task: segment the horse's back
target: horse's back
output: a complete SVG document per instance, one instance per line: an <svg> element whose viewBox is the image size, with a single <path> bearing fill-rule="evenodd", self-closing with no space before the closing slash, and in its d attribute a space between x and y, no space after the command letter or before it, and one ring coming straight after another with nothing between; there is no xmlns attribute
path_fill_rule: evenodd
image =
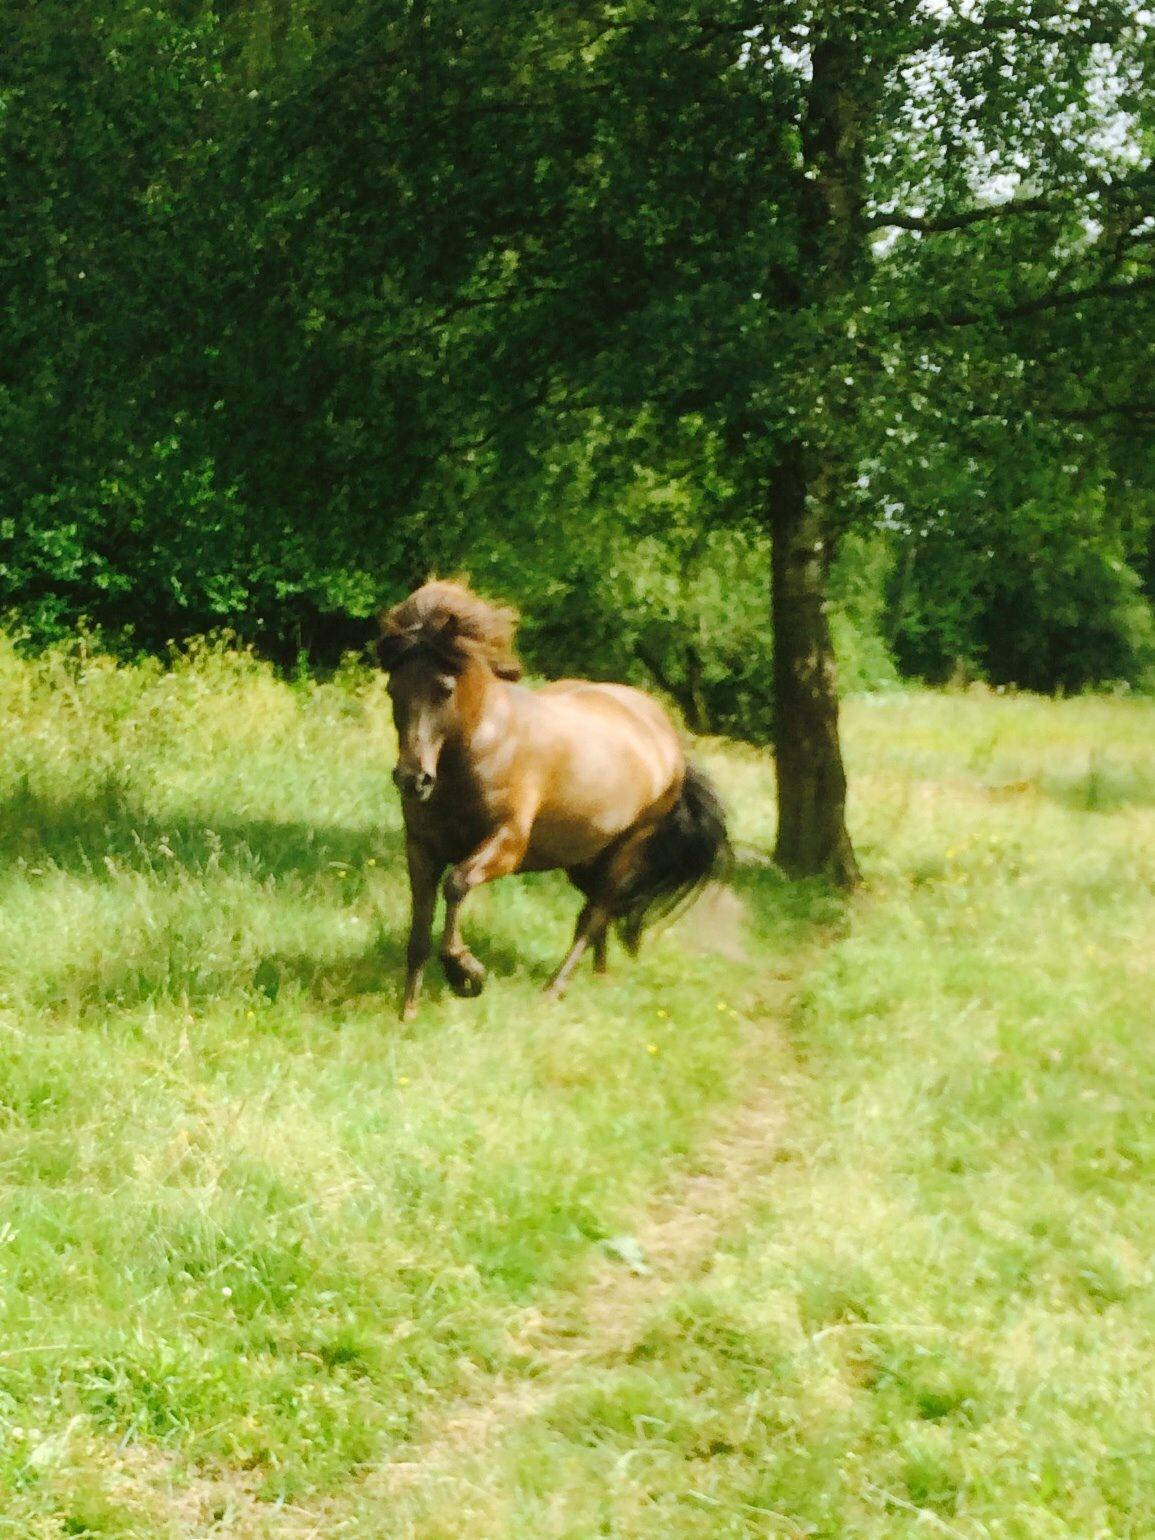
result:
<svg viewBox="0 0 1155 1540"><path fill-rule="evenodd" d="M564 679L549 683L535 693L537 700L563 705L563 713L580 725L583 732L599 728L615 737L624 736L653 753L673 771L680 767L682 756L677 733L666 711L653 697L631 686L578 679Z"/></svg>

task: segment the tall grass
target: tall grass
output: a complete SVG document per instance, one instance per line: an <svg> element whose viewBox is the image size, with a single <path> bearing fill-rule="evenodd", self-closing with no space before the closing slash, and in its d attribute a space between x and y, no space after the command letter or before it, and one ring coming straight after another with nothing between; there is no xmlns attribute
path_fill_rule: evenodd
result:
<svg viewBox="0 0 1155 1540"><path fill-rule="evenodd" d="M537 993L566 943L577 901L555 877L505 882L471 900L470 935L494 971L482 1000L462 1003L435 985L416 1024L395 1023L405 902L387 703L378 679L354 669L326 684L285 684L243 654L204 647L164 669L59 653L33 664L0 650L0 1529L17 1536L533 1536L824 1535L1111 1536L1155 1533L1155 1504L1143 1478L1155 1431L1155 1304L1146 1185L1153 1173L1150 935L1155 912L1155 712L1140 703L894 695L847 710L854 825L871 883L850 907L749 863L738 872L747 960L701 911L545 1011ZM657 1205L702 1202L691 1176L710 1148L725 1188L727 1138L747 1119L709 1257L668 1254L652 1276L627 1244ZM702 750L729 798L742 845L769 847L773 785L764 755L719 744ZM766 1085L777 1086L785 1130L767 1128L764 1161L747 1125Z"/></svg>

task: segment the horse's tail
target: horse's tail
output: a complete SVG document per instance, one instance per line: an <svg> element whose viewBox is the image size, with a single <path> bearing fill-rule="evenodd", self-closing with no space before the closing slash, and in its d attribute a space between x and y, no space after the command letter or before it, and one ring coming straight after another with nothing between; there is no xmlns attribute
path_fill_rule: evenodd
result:
<svg viewBox="0 0 1155 1540"><path fill-rule="evenodd" d="M731 852L727 836L725 812L713 784L703 771L688 765L679 799L641 848L638 864L614 899L614 915L621 938L631 955L636 954L644 927L689 903L729 860Z"/></svg>

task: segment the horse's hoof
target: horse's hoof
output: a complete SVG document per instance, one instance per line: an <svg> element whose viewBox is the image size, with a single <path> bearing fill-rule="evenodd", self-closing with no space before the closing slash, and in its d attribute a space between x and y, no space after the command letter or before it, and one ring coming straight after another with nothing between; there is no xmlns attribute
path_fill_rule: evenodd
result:
<svg viewBox="0 0 1155 1540"><path fill-rule="evenodd" d="M486 968L472 956L442 958L445 976L450 988L459 996L466 998L475 998L481 994L486 978Z"/></svg>

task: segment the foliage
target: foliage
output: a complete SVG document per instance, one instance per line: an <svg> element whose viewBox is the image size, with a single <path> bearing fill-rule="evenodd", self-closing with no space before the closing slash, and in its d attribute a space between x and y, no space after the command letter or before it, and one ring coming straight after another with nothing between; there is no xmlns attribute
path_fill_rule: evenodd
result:
<svg viewBox="0 0 1155 1540"><path fill-rule="evenodd" d="M1152 528L1149 497L1115 466L1102 444L1071 459L1062 434L1037 423L1022 430L1011 447L985 428L973 430L964 451L971 463L958 465L959 448L942 448L924 475L895 488L889 516L894 562L888 581L889 603L883 629L905 671L936 682L962 672L1028 688L1073 690L1112 680L1140 684L1150 677L1153 635L1150 589L1144 590L1143 571Z"/></svg>
<svg viewBox="0 0 1155 1540"><path fill-rule="evenodd" d="M941 11L911 4L728 1L718 6L529 7L516 28L495 25L491 0L413 10L378 0L287 0L241 8L121 0L80 17L64 0L10 6L0 137L11 195L1 211L0 561L7 603L38 639L87 621L147 648L225 623L285 660L303 648L333 657L365 633L347 624L437 566L465 565L505 583L539 619L536 660L552 673L589 648L573 609L577 572L618 672L663 674L692 721L765 731L773 713L757 608L774 466L785 445L805 444L831 536L888 522L957 549L960 560L921 560L898 633L907 666L933 676L949 653L1001 677L1051 687L1143 670L1142 599L1128 592L1151 527L1150 407L1145 386L1150 316L1150 26L1130 0L1056 10L1041 0ZM1037 566L1006 594L983 588L978 551L1021 552L1037 533L1058 551L1086 547L1104 603L1082 604L1066 558ZM823 125L832 79L854 121L835 156ZM980 614L964 623L950 585L974 569ZM1024 633L999 652L999 616L1019 616ZM1011 469L1016 491L992 496L992 465ZM1126 503L1132 528L1120 539L1114 508Z"/></svg>
<svg viewBox="0 0 1155 1540"><path fill-rule="evenodd" d="M1088 509L1082 530L1070 514L1058 527L1045 509L1027 505L1018 510L1011 535L996 547L984 541L981 525L967 538L932 527L910 537L909 558L897 563L893 596L895 653L906 671L938 683L961 673L1027 688L1077 690L1105 682L1149 683L1155 663L1155 634L1151 609L1121 539L1113 548L1104 536L1105 520L1097 508Z"/></svg>
<svg viewBox="0 0 1155 1540"><path fill-rule="evenodd" d="M649 424L639 421L628 434L615 435L602 423L583 421L556 442L515 508L489 509L479 488L469 506L482 512L476 527L440 528L439 569L465 568L483 588L515 598L525 609L519 645L531 668L544 675L563 673L627 680L661 692L679 711L690 730L769 742L773 727L773 699L766 683L772 673L773 645L769 614L769 537L762 524L739 518L734 487L721 471L719 446L700 421L686 417L656 458ZM832 597L844 686L853 691L894 683L896 675L882 638L889 557L883 543L849 535L834 565ZM622 456L625 466L606 466L612 456Z"/></svg>

